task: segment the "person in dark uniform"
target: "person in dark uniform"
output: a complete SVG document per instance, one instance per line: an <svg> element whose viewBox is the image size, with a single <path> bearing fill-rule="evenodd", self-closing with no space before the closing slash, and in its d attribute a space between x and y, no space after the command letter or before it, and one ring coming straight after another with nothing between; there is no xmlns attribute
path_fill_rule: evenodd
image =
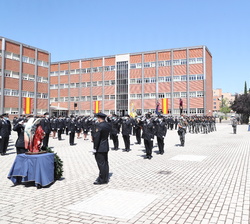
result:
<svg viewBox="0 0 250 224"><path fill-rule="evenodd" d="M81 117L78 117L76 121L76 128L77 138L80 139L81 137L80 136L82 129L82 122Z"/></svg>
<svg viewBox="0 0 250 224"><path fill-rule="evenodd" d="M111 123L110 139L112 139L114 146L114 150L118 150L119 146L118 134L119 134L120 127L121 123L120 125L120 119L116 116L118 115L113 114L111 118L109 118L109 120Z"/></svg>
<svg viewBox="0 0 250 224"><path fill-rule="evenodd" d="M181 145L179 146L184 146L185 142L185 137L187 125L185 120L181 117L178 125L178 134L180 138Z"/></svg>
<svg viewBox="0 0 250 224"><path fill-rule="evenodd" d="M69 142L71 146L76 145L74 142L75 135L76 129L76 121L73 114L72 116L71 114L68 128L69 132L68 130L69 138Z"/></svg>
<svg viewBox="0 0 250 224"><path fill-rule="evenodd" d="M25 126L28 120L26 119L28 118L26 118L21 121L20 121L13 127L13 131L16 131L18 133L18 137L15 144L17 154L19 154L24 153L28 151L29 150L25 149L24 134L24 132Z"/></svg>
<svg viewBox="0 0 250 224"><path fill-rule="evenodd" d="M143 124L140 117L136 117L135 120L135 133L137 142L134 144L141 144L141 131Z"/></svg>
<svg viewBox="0 0 250 224"><path fill-rule="evenodd" d="M238 123L236 118L234 117L232 121L233 133L236 134L237 127L237 123Z"/></svg>
<svg viewBox="0 0 250 224"><path fill-rule="evenodd" d="M49 113L47 112L45 113L44 114L44 119L42 119L40 123L42 128L45 133L45 135L43 139L43 144L41 148L44 151L46 151L48 146L49 141L49 137L51 130L51 126L49 118Z"/></svg>
<svg viewBox="0 0 250 224"><path fill-rule="evenodd" d="M125 146L125 151L129 152L130 150L130 137L132 130L132 123L129 115L127 115L123 118L122 125L122 134Z"/></svg>
<svg viewBox="0 0 250 224"><path fill-rule="evenodd" d="M58 121L56 117L52 117L52 119L50 119L50 122L52 134L52 138L55 139L56 137L57 129L57 125Z"/></svg>
<svg viewBox="0 0 250 224"><path fill-rule="evenodd" d="M9 137L11 133L11 125L9 120L8 119L8 114L5 113L0 116L0 153L2 156L6 155L6 153L8 146L9 141Z"/></svg>
<svg viewBox="0 0 250 224"><path fill-rule="evenodd" d="M151 159L152 157L153 142L155 131L155 127L152 120L151 119L149 114L146 114L146 119L143 124L143 132L142 137L144 140L144 144L146 151L146 157L147 159Z"/></svg>
<svg viewBox="0 0 250 224"><path fill-rule="evenodd" d="M65 121L64 119L65 125L66 136L67 134L68 136L69 128L70 118L68 117L66 117Z"/></svg>
<svg viewBox="0 0 250 224"><path fill-rule="evenodd" d="M97 163L97 165L99 169L99 175L94 184L98 185L101 184L107 184L109 180L109 167L108 158L109 144L108 137L110 133L111 127L110 123L105 121L106 115L102 113L97 113L96 115L99 122L96 128L96 131L94 139L94 149L95 159Z"/></svg>
<svg viewBox="0 0 250 224"><path fill-rule="evenodd" d="M62 137L61 136L65 128L65 121L63 120L61 115L60 115L57 121L57 128L58 136L58 140L62 140Z"/></svg>
<svg viewBox="0 0 250 224"><path fill-rule="evenodd" d="M166 124L163 118L163 116L159 116L156 126L156 130L157 142L159 150L159 154L163 155L164 153L164 139L166 135L167 131L166 126Z"/></svg>

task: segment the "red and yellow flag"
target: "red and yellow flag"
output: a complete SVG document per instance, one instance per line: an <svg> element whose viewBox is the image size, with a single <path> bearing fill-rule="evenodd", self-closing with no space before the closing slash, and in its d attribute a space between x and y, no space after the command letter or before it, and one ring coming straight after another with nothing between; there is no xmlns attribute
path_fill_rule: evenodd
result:
<svg viewBox="0 0 250 224"><path fill-rule="evenodd" d="M94 101L94 113L99 113L100 103L100 101Z"/></svg>
<svg viewBox="0 0 250 224"><path fill-rule="evenodd" d="M26 97L25 99L24 97L24 110L25 114L31 114L31 98L30 97Z"/></svg>
<svg viewBox="0 0 250 224"><path fill-rule="evenodd" d="M162 101L162 113L164 114L168 114L168 99L167 98L163 98Z"/></svg>

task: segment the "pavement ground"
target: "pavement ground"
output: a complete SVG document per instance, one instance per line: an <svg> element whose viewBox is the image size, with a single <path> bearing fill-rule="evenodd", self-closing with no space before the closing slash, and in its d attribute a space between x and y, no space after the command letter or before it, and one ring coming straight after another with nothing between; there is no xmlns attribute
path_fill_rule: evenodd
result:
<svg viewBox="0 0 250 224"><path fill-rule="evenodd" d="M177 224L196 224L240 223L246 224L250 223L250 133L247 125L237 125L237 134L233 134L232 126L228 123L217 123L217 131L207 134L186 134L186 142L185 147L179 147L180 142L176 130L169 130L165 139L165 152L162 156L157 154L156 138L154 141L153 158L149 160L144 158L145 153L143 145L135 145L135 136L131 136L131 152L123 152L124 146L121 134L119 137L119 151L110 150L109 154L110 176L110 183L103 185L92 185L98 175L98 169L92 152L93 144L90 140L75 139L76 146L70 146L68 136L63 135L64 140L60 141L50 138L49 144L64 162L64 177L47 188L38 189L33 186L18 185L14 186L7 176L16 156L14 144L16 139L16 133L13 132L9 146L8 155L0 157L0 224L11 223L44 223L48 224L59 223L103 223L118 224L133 223L140 224L144 223ZM111 140L110 147L114 147Z"/></svg>

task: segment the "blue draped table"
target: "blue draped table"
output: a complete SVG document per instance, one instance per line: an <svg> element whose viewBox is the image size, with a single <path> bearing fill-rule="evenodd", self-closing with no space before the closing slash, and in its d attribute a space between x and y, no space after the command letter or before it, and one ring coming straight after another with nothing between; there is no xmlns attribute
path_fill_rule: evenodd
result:
<svg viewBox="0 0 250 224"><path fill-rule="evenodd" d="M34 181L36 186L46 186L54 182L54 153L45 153L43 154L30 155L22 154L17 154L16 158L8 175L8 177L15 185L17 182L17 177L21 177L21 181L22 183L32 181Z"/></svg>

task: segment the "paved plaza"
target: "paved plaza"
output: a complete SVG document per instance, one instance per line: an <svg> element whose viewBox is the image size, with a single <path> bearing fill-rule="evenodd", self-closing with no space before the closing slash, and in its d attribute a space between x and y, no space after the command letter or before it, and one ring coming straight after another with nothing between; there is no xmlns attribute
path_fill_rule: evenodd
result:
<svg viewBox="0 0 250 224"><path fill-rule="evenodd" d="M0 224L9 223L44 223L48 224L57 223L98 223L123 224L127 223L146 224L152 223L167 224L198 224L239 223L248 224L250 220L250 135L247 125L238 125L236 135L232 133L233 129L228 122L217 124L217 131L207 134L187 134L185 147L179 147L180 142L176 130L169 130L165 139L165 155L157 155L158 148L154 147L153 158L149 160L144 158L145 153L143 145L135 145L135 136L131 136L131 152L123 152L124 144L120 134L119 139L120 147L118 151L110 150L109 154L110 174L110 183L103 185L92 185L98 175L98 170L92 151L92 145L91 140L75 139L77 145L69 146L68 136L63 135L64 141L50 138L50 145L64 162L64 171L63 178L47 188L38 189L33 186L19 185L15 187L7 177L16 155L14 145L17 133L12 134L8 155L0 157ZM114 147L111 140L110 147ZM156 146L156 139L153 144Z"/></svg>

